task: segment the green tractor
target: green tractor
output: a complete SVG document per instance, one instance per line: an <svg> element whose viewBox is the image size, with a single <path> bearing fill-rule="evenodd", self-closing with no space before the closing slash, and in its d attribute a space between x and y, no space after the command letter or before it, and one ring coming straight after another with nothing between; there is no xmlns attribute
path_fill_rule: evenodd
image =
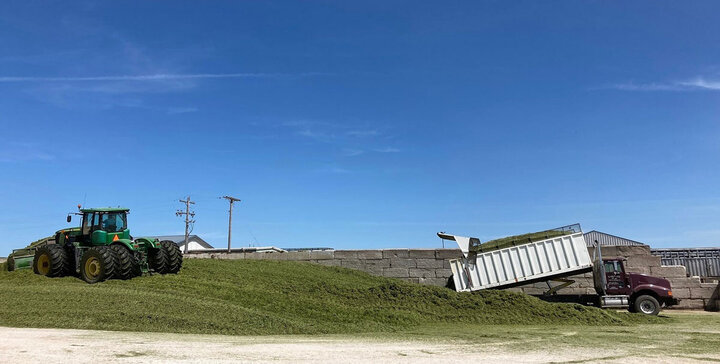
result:
<svg viewBox="0 0 720 364"><path fill-rule="evenodd" d="M31 246L25 249L34 248L32 267L35 273L49 277L78 276L89 283L95 283L114 278L121 279L130 279L144 273L175 274L181 270L183 256L177 244L171 241L159 241L153 238L132 238L127 227L127 215L129 208L96 208L94 209L81 209L76 214L82 217L81 227L58 230L54 237L38 241L36 247ZM70 213L66 221L71 222L72 217Z"/></svg>

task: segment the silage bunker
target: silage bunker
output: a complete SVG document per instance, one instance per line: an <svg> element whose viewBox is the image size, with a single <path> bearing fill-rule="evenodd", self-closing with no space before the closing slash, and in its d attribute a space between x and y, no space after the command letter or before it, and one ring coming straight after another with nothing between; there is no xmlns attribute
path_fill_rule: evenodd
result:
<svg viewBox="0 0 720 364"><path fill-rule="evenodd" d="M35 275L30 271L0 272L0 326L39 327L243 335L347 333L396 331L440 323L508 324L519 325L617 325L658 322L660 319L569 304L553 304L519 293L490 290L476 293L458 293L445 288L420 285L393 279L373 276L356 270L285 261L189 259L179 275L143 277L127 281L114 280L91 286L71 277L51 279Z"/></svg>

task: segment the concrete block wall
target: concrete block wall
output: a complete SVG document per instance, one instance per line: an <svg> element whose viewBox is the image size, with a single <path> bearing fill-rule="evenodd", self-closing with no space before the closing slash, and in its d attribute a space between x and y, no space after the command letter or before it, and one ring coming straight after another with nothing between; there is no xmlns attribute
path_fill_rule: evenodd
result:
<svg viewBox="0 0 720 364"><path fill-rule="evenodd" d="M375 275L402 279L412 282L440 286L446 285L451 274L449 259L460 258L461 252L457 249L390 249L388 250L353 250L274 252L265 253L251 252L216 253L190 252L185 256L189 258L238 259L258 259L299 261L331 266L337 266L360 270ZM675 308L719 310L718 283L702 283L698 277L687 277L685 266L662 266L660 257L652 256L648 246L610 246L602 248L603 257L626 257L626 269L630 272L653 275L668 279L671 283L675 297L682 301ZM592 273L569 277L577 282L560 291L564 294L595 294ZM537 283L509 289L515 291L538 295L548 290L547 283ZM592 247L589 254L593 255Z"/></svg>
<svg viewBox="0 0 720 364"><path fill-rule="evenodd" d="M184 256L191 258L233 259L253 259L286 260L306 262L330 266L338 266L363 271L375 275L401 279L412 282L440 286L445 286L451 274L449 259L461 257L460 249L389 249L387 250L350 250L316 251L270 252L226 253L222 252L216 253L190 252Z"/></svg>

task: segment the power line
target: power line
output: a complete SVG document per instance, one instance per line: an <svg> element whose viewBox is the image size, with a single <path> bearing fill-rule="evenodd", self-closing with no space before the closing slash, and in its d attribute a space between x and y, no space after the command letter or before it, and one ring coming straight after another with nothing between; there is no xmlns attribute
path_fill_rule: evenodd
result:
<svg viewBox="0 0 720 364"><path fill-rule="evenodd" d="M228 237L228 253L230 253L231 249L231 241L232 221L232 217L233 203L237 201L238 202L242 201L241 200L230 196L222 196L224 197L220 197L228 200L230 204L229 211L229 216Z"/></svg>
<svg viewBox="0 0 720 364"><path fill-rule="evenodd" d="M185 204L185 211L179 210L176 212L176 216L180 216L185 215L185 238L184 253L188 253L188 249L189 229L190 224L193 224L194 228L195 219L194 221L195 212L190 210L190 205L196 202L191 201L189 196L184 200L180 200L178 201Z"/></svg>

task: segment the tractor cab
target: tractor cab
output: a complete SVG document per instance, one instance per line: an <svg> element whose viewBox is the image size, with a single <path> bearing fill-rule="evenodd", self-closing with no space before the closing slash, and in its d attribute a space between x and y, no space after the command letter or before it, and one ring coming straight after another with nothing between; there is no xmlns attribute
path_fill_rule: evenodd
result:
<svg viewBox="0 0 720 364"><path fill-rule="evenodd" d="M98 208L96 209L80 209L80 212L75 214L81 216L81 225L69 238L70 242L76 241L83 245L107 245L121 239L131 239L127 221L127 215L130 209L122 208ZM68 222L72 219L68 214Z"/></svg>

